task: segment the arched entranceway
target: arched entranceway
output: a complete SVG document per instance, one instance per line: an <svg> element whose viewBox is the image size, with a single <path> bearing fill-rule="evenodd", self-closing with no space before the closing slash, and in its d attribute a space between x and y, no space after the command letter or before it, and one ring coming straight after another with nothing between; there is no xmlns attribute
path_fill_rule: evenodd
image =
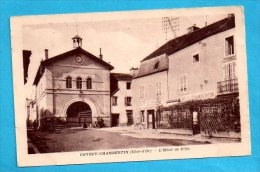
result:
<svg viewBox="0 0 260 172"><path fill-rule="evenodd" d="M90 106L86 103L82 101L76 101L69 105L67 109L66 116L67 125L70 127L82 126L84 124L88 124L89 126L92 122L92 111Z"/></svg>

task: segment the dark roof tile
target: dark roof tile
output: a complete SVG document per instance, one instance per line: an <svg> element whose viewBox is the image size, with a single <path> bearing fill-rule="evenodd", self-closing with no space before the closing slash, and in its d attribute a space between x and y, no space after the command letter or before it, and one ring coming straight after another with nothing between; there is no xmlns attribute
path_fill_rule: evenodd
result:
<svg viewBox="0 0 260 172"><path fill-rule="evenodd" d="M123 73L111 73L111 77L113 77L118 80L132 80L133 76L129 74Z"/></svg>
<svg viewBox="0 0 260 172"><path fill-rule="evenodd" d="M171 40L166 43L149 55L142 60L141 62L148 60L161 55L164 54L170 55L189 46L206 38L219 33L235 27L235 19L234 15L230 15L230 16L224 19L197 30L187 34L181 36Z"/></svg>
<svg viewBox="0 0 260 172"><path fill-rule="evenodd" d="M61 59L65 56L69 56L76 53L81 53L86 54L86 56L101 64L106 67L110 70L113 70L114 68L113 66L97 57L90 53L80 47L77 48L72 50L61 54L45 60L41 61L41 62L36 75L34 80L33 85L37 85L41 77L46 66L55 62Z"/></svg>

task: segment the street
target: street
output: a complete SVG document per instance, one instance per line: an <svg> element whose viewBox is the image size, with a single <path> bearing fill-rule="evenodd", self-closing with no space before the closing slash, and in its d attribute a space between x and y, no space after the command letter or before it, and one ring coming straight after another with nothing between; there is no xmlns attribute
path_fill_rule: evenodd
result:
<svg viewBox="0 0 260 172"><path fill-rule="evenodd" d="M115 132L107 131L103 129L87 129L77 128L75 129L66 129L58 130L53 132L49 132L29 131L28 136L34 145L38 149L40 153L63 152L79 151L98 150L118 149L129 148L153 147L168 146L193 145L196 144L206 144L210 142L195 141L191 140L167 138L142 138L134 137L126 135L126 132ZM131 134L131 131L127 131L128 134ZM34 153L33 151L28 153Z"/></svg>

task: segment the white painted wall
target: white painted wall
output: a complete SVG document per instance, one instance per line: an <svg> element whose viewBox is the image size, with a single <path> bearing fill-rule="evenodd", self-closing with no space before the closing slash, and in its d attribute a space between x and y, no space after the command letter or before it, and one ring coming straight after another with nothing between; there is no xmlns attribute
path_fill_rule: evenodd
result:
<svg viewBox="0 0 260 172"><path fill-rule="evenodd" d="M126 110L133 110L133 103L132 86L131 84L131 89L126 89L126 86L127 82L132 82L130 81L118 81L118 86L119 90L112 96L116 96L117 98L117 106L112 106L112 103L111 106L111 112L117 114L119 114L119 125L126 125L127 123L127 117ZM132 97L132 106L126 106L125 103L125 97ZM112 101L112 98L111 99Z"/></svg>
<svg viewBox="0 0 260 172"><path fill-rule="evenodd" d="M217 82L224 80L223 67L223 63L235 60L235 56L225 60L225 38L234 35L234 28L207 38L184 49L174 54L169 56L169 76L168 74L169 82L169 99L181 98L185 96L214 92L215 97L216 96L217 90ZM183 94L180 91L180 76L184 74L187 76L187 92ZM193 55L198 53L200 57L200 61L196 63L193 63Z"/></svg>
<svg viewBox="0 0 260 172"><path fill-rule="evenodd" d="M142 110L146 110L155 109L159 105L166 105L167 99L168 101L167 80L167 71L162 71L164 72L161 72L150 75L144 77L138 78L132 80L133 95L133 99L134 117L135 123L139 123L140 121L140 111ZM158 104L156 90L156 83L161 83L161 104ZM143 86L144 88L144 98L140 99L140 87Z"/></svg>

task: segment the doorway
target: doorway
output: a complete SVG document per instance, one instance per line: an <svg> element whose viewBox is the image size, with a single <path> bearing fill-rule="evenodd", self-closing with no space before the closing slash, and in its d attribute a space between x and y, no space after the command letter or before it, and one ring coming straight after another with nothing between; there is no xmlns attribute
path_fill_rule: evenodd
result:
<svg viewBox="0 0 260 172"><path fill-rule="evenodd" d="M133 111L131 110L126 110L127 120L127 125L132 125L134 123L133 118Z"/></svg>
<svg viewBox="0 0 260 172"><path fill-rule="evenodd" d="M112 127L115 127L119 125L119 114L112 114Z"/></svg>
<svg viewBox="0 0 260 172"><path fill-rule="evenodd" d="M75 127L82 126L84 124L88 124L89 126L92 122L92 112L90 107L87 103L80 101L78 101L73 103L68 107L67 111L67 115L66 120L68 126L71 127Z"/></svg>
<svg viewBox="0 0 260 172"><path fill-rule="evenodd" d="M147 113L147 129L151 128L154 129L155 129L155 111L153 110L148 110Z"/></svg>
<svg viewBox="0 0 260 172"><path fill-rule="evenodd" d="M195 111L192 113L193 125L192 127L194 136L195 134L199 134L200 132L200 123L199 118L200 120L199 115L199 113Z"/></svg>

